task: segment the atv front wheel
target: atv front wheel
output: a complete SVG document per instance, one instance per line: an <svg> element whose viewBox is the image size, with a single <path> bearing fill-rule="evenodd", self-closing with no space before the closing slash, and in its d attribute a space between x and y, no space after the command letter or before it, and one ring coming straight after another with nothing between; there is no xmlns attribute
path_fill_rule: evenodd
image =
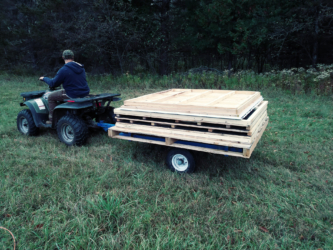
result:
<svg viewBox="0 0 333 250"><path fill-rule="evenodd" d="M20 111L17 117L17 127L20 132L25 135L33 136L37 134L39 129L36 126L31 112L29 109L25 109L25 110Z"/></svg>
<svg viewBox="0 0 333 250"><path fill-rule="evenodd" d="M86 141L88 134L88 128L84 121L78 117L77 117L73 115L67 115L63 117L62 117L57 124L57 133L60 140L64 143L69 146L73 146L74 145L79 146L83 145Z"/></svg>

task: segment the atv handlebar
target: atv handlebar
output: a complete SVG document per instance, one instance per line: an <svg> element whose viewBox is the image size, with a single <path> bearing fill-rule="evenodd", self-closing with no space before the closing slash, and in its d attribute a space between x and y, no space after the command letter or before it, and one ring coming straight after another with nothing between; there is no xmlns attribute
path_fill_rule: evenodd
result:
<svg viewBox="0 0 333 250"><path fill-rule="evenodd" d="M44 82L42 78L43 78L45 77L41 77L40 76L39 81L41 81L48 85L49 89L49 90L53 91L61 88L59 87L51 87L45 82Z"/></svg>

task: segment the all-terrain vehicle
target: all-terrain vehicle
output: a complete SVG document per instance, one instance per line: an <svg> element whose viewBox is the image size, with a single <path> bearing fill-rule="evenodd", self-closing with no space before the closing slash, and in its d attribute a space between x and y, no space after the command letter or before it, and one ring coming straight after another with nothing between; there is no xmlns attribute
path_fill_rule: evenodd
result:
<svg viewBox="0 0 333 250"><path fill-rule="evenodd" d="M64 143L69 146L75 145L80 146L84 144L88 136L88 128L98 128L97 123L103 121L107 123L115 123L114 107L110 106L111 102L118 101L122 99L117 97L121 94L113 94L107 93L96 95L89 95L84 98L67 99L57 105L54 110L52 124L46 124L49 114L48 97L51 92L60 89L58 88L49 88L48 90L27 92L21 93L24 102L19 104L22 106L26 106L29 108L20 111L17 117L17 129L23 134L33 136L38 133L40 127L56 129L59 139Z"/></svg>

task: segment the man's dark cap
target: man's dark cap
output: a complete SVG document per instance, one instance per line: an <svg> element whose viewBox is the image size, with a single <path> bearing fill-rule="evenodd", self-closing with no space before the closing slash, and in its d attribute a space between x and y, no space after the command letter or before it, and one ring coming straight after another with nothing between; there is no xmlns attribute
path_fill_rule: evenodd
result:
<svg viewBox="0 0 333 250"><path fill-rule="evenodd" d="M74 59L74 54L72 50L64 50L62 56L64 59Z"/></svg>

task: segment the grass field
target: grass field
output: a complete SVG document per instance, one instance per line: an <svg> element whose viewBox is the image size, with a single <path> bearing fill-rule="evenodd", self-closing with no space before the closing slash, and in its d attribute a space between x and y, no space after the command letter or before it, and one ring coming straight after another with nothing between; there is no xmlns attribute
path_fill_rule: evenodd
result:
<svg viewBox="0 0 333 250"><path fill-rule="evenodd" d="M47 88L31 77L0 75L0 225L12 231L15 236L18 249L333 249L333 124L332 97L293 95L278 90L259 88L269 104L268 110L270 123L250 160L203 153L195 153L198 169L193 175L181 175L170 172L164 162L168 148L108 138L106 132L93 132L84 147L67 147L59 141L55 131L43 129L37 137L27 137L20 134L16 127L16 115L23 108L19 106L21 92ZM91 93L118 92L126 99L160 90L141 86L121 88L120 84L108 83L90 79ZM9 233L0 229L0 249L13 249L13 242Z"/></svg>

